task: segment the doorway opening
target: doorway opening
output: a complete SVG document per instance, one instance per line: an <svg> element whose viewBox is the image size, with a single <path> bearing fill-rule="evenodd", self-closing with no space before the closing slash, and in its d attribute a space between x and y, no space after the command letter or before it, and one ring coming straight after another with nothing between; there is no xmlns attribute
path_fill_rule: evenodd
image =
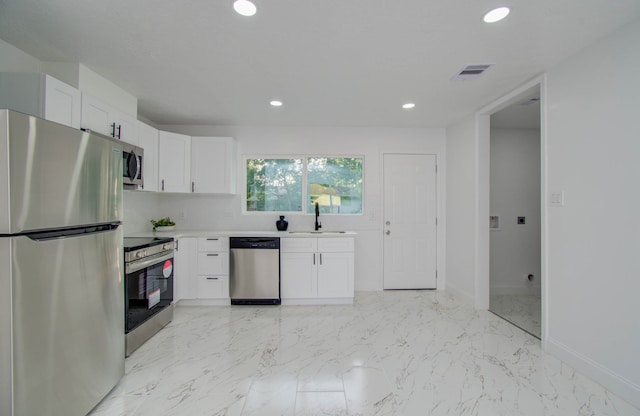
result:
<svg viewBox="0 0 640 416"><path fill-rule="evenodd" d="M489 172L490 197L489 238L489 310L536 337L541 338L541 228L542 221L541 198L541 139L540 86L536 85L517 95L508 106L490 115Z"/></svg>

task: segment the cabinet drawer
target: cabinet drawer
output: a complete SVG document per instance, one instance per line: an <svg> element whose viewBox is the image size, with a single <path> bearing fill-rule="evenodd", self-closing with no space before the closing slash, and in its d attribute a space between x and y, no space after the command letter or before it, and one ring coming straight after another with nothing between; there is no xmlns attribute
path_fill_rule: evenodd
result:
<svg viewBox="0 0 640 416"><path fill-rule="evenodd" d="M281 238L280 243L280 248L281 252L317 252L317 238Z"/></svg>
<svg viewBox="0 0 640 416"><path fill-rule="evenodd" d="M318 252L354 252L354 238L318 238Z"/></svg>
<svg viewBox="0 0 640 416"><path fill-rule="evenodd" d="M203 238L198 238L198 251L202 252L203 251L229 251L229 242L228 237L207 237Z"/></svg>
<svg viewBox="0 0 640 416"><path fill-rule="evenodd" d="M228 252L219 252L215 253L209 252L199 252L197 260L197 275L228 275Z"/></svg>
<svg viewBox="0 0 640 416"><path fill-rule="evenodd" d="M198 276L197 285L197 297L201 299L223 299L229 297L228 276L219 276L209 275L207 276Z"/></svg>

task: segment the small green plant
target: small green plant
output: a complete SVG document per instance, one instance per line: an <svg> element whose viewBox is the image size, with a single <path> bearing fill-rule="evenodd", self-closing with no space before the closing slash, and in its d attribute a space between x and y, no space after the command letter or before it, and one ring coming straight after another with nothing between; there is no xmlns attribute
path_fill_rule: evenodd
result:
<svg viewBox="0 0 640 416"><path fill-rule="evenodd" d="M165 217L157 220L152 220L150 221L153 226L153 230L156 230L157 227L174 226L175 226L176 223L172 221L169 217Z"/></svg>

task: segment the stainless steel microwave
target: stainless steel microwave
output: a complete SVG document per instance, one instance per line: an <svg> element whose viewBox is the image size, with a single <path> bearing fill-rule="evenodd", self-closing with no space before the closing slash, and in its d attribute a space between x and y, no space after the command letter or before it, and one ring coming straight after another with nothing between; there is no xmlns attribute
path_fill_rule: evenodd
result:
<svg viewBox="0 0 640 416"><path fill-rule="evenodd" d="M144 149L124 142L122 142L123 150L123 184L126 189L143 189L143 169Z"/></svg>

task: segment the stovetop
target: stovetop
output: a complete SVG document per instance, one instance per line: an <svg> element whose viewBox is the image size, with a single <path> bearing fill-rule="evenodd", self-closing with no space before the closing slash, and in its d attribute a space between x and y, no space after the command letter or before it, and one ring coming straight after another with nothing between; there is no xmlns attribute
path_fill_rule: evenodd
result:
<svg viewBox="0 0 640 416"><path fill-rule="evenodd" d="M139 249L153 246L171 242L174 240L170 237L165 237L161 238L157 237L124 237L124 251L128 252Z"/></svg>

